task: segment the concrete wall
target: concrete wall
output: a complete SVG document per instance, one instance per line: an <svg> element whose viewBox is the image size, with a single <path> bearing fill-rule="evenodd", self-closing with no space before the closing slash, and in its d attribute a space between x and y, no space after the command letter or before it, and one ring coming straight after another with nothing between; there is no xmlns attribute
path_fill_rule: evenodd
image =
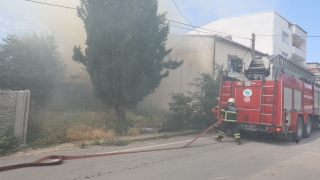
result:
<svg viewBox="0 0 320 180"><path fill-rule="evenodd" d="M0 134L5 134L9 129L13 128L13 135L18 138L20 146L21 145L26 144L27 125L28 121L28 117L30 97L30 91L26 90L27 91L0 91Z"/></svg>

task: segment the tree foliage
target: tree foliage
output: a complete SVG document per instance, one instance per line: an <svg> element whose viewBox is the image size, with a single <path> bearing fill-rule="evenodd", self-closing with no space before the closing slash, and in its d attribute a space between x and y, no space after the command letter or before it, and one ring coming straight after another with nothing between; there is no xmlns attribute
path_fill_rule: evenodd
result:
<svg viewBox="0 0 320 180"><path fill-rule="evenodd" d="M193 92L189 91L181 93L180 92L171 94L172 102L168 103L170 107L170 109L174 114L173 118L169 121L166 128L169 130L177 130L193 128L202 128L206 127L210 125L217 120L213 113L211 111L217 104L217 98L219 97L220 83L221 78L224 72L223 70L223 66L216 64L215 75L216 79L213 79L209 73L201 73L199 77L193 78L193 81L189 85L196 87L196 91Z"/></svg>
<svg viewBox="0 0 320 180"><path fill-rule="evenodd" d="M165 60L165 58L171 51L171 49L166 49L165 46L169 30L169 26L166 20L165 14L157 14L158 6L157 0L89 0L81 0L81 5L77 8L79 16L84 23L87 36L85 53L80 46L75 46L73 58L76 62L82 63L85 67L90 76L93 87L94 95L105 103L114 107L119 121L126 122L125 108L134 107L140 101L149 94L154 92L159 85L162 79L169 75L169 69L173 70L180 66L182 62L171 60Z"/></svg>
<svg viewBox="0 0 320 180"><path fill-rule="evenodd" d="M61 55L57 50L58 47L53 34L41 34L33 32L28 34L21 35L9 34L4 38L0 44L0 89L21 90L25 90L27 89L31 91L31 99L36 101L41 104L45 104L54 88L54 83L61 78L61 74L65 71L65 66L62 60Z"/></svg>

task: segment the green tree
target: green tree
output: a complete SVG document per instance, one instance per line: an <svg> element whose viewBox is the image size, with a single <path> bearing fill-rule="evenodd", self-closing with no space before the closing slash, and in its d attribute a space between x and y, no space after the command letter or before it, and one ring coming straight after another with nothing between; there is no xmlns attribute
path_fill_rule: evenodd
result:
<svg viewBox="0 0 320 180"><path fill-rule="evenodd" d="M170 130L181 130L187 128L187 125L189 125L189 122L192 117L194 113L194 109L191 104L191 103L193 100L193 98L183 93L177 92L179 93L171 93L172 102L168 103L169 107L170 106L169 110L173 111L174 115L175 113L174 119L174 123L172 122L170 123L170 127L166 127Z"/></svg>
<svg viewBox="0 0 320 180"><path fill-rule="evenodd" d="M61 74L65 71L65 65L62 60L61 55L57 50L58 47L53 34L36 33L34 32L27 34L21 35L9 34L4 38L0 44L0 85L1 89L20 90L25 90L27 89L31 91L31 99L36 101L41 104L45 104L53 91L55 82L61 78Z"/></svg>
<svg viewBox="0 0 320 180"><path fill-rule="evenodd" d="M125 109L133 107L147 95L154 92L159 85L162 79L169 75L169 70L175 69L181 65L183 61L165 60L165 57L169 55L172 49L166 49L165 45L169 31L169 26L166 20L165 14L157 14L158 6L157 0L81 0L81 5L77 8L79 16L84 23L87 36L85 53L83 53L80 46L75 46L73 58L76 62L82 63L85 67L90 76L94 94L99 99L105 103L113 107L120 122L126 122Z"/></svg>
<svg viewBox="0 0 320 180"><path fill-rule="evenodd" d="M182 93L171 93L172 102L168 103L170 109L174 114L173 118L169 119L166 129L170 130L176 130L192 128L202 128L207 127L213 123L217 119L211 111L214 107L218 104L217 99L219 96L220 86L220 82L221 78L224 73L223 69L223 65L216 64L215 75L216 79L213 79L209 73L201 73L199 77L193 78L193 81L188 85L196 87L196 91L189 91Z"/></svg>

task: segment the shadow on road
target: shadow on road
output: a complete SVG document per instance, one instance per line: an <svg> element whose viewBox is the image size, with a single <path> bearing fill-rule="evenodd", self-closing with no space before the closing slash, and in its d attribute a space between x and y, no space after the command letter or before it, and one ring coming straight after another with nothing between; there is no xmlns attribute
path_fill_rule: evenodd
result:
<svg viewBox="0 0 320 180"><path fill-rule="evenodd" d="M291 138L286 140L281 140L276 138L273 134L267 133L255 132L251 132L241 131L241 136L243 143L244 144L249 141L257 142L283 146L294 146L306 144L319 139L320 137L320 130L314 129L312 132L310 137L308 138L302 138L298 143L291 141ZM233 134L229 134L226 136L230 137L233 137Z"/></svg>

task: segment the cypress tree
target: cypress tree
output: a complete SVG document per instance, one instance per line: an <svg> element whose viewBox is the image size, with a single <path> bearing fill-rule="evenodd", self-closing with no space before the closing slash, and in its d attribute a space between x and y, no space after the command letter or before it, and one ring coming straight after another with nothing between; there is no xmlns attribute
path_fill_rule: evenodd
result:
<svg viewBox="0 0 320 180"><path fill-rule="evenodd" d="M158 14L158 0L81 0L81 4L77 9L78 15L83 21L87 35L86 43L87 47L83 53L80 46L75 46L73 50L74 51L73 60L83 64L90 76L93 87L94 95L105 103L113 107L119 120L126 123L125 109L136 106L136 104L149 94L154 92L159 85L162 79L169 75L169 71L178 68L182 63L182 61L168 60L164 58L170 54L171 49L166 49L165 45L169 31L169 25L164 14Z"/></svg>

